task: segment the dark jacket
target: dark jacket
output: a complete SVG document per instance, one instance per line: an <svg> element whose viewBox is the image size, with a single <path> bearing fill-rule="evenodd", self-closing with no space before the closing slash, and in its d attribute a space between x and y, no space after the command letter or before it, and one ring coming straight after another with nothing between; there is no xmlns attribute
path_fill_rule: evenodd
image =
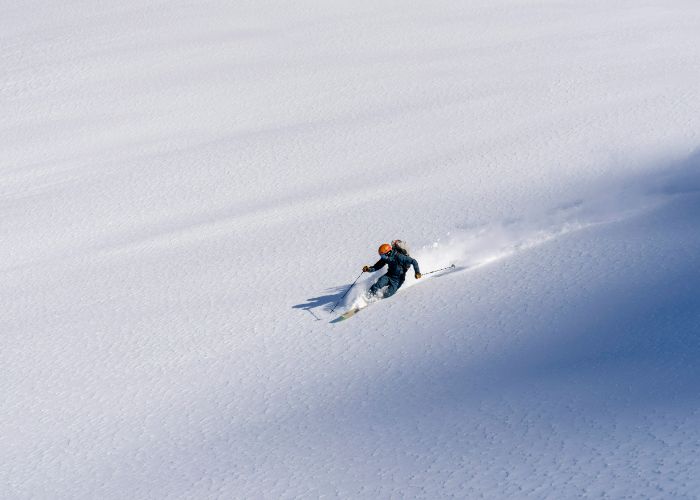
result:
<svg viewBox="0 0 700 500"><path fill-rule="evenodd" d="M415 273L420 273L419 266L416 260L411 257L398 252L394 250L387 259L381 259L370 268L371 273L388 265L388 269L386 275L390 278L400 279L404 277L409 268L413 266Z"/></svg>

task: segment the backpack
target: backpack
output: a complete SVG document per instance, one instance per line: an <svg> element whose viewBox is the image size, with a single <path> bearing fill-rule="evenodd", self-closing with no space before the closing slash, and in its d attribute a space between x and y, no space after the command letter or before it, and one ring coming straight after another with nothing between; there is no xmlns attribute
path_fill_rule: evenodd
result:
<svg viewBox="0 0 700 500"><path fill-rule="evenodd" d="M408 245L402 240L395 240L391 242L392 249L399 253L410 257ZM408 263L403 263L402 266L403 272L406 273L412 264Z"/></svg>
<svg viewBox="0 0 700 500"><path fill-rule="evenodd" d="M396 240L392 241L392 249L404 255L409 256L409 250L408 246L404 241L400 240Z"/></svg>

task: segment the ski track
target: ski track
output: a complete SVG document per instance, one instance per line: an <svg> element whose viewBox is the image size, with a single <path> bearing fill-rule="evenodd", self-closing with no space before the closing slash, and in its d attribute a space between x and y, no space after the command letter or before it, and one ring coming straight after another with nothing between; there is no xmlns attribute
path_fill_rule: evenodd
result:
<svg viewBox="0 0 700 500"><path fill-rule="evenodd" d="M535 214L519 219L512 219L499 224L492 224L466 229L459 229L448 234L444 242L439 240L412 252L424 273L454 265L456 269L437 274L437 279L447 272L469 271L498 261L572 232L583 230L591 226L616 222L653 210L666 203L672 202L676 197L700 191L700 152L696 152L686 159L650 175L626 181L623 186L599 188L595 196L589 199L579 199L563 204L542 214ZM340 311L363 305L363 296L368 287L383 273L379 272L363 279L358 287L344 301ZM407 274L407 280L402 290L420 283L412 277L412 268ZM328 305L322 310L329 311L332 307ZM337 292L344 287L336 287ZM426 281L433 278L426 276Z"/></svg>

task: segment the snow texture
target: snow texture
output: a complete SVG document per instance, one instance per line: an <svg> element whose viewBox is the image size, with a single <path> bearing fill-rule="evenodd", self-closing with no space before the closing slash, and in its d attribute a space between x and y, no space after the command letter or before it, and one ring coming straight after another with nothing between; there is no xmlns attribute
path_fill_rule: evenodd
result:
<svg viewBox="0 0 700 500"><path fill-rule="evenodd" d="M0 362L0 498L699 498L700 489L700 97L700 5L696 0L602 1L292 1L28 1L3 3L0 18ZM384 241L406 239L424 272L455 264L455 271L408 279L399 293L338 324L329 312ZM378 274L364 275L337 308L342 311L356 302Z"/></svg>

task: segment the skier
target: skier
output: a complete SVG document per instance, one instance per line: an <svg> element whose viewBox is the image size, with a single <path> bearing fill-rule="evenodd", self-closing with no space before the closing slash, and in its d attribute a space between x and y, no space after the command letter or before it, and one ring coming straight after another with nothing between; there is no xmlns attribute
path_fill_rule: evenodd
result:
<svg viewBox="0 0 700 500"><path fill-rule="evenodd" d="M401 245L397 245L398 239L393 246L387 243L382 244L378 250L380 256L380 260L372 266L363 266L363 272L374 272L388 265L388 271L378 279L370 288L368 292L370 297L375 297L380 289L387 287L383 294L383 298L387 298L395 294L404 282L406 273L412 265L415 272L415 278L420 279L421 275L417 261L408 255Z"/></svg>

